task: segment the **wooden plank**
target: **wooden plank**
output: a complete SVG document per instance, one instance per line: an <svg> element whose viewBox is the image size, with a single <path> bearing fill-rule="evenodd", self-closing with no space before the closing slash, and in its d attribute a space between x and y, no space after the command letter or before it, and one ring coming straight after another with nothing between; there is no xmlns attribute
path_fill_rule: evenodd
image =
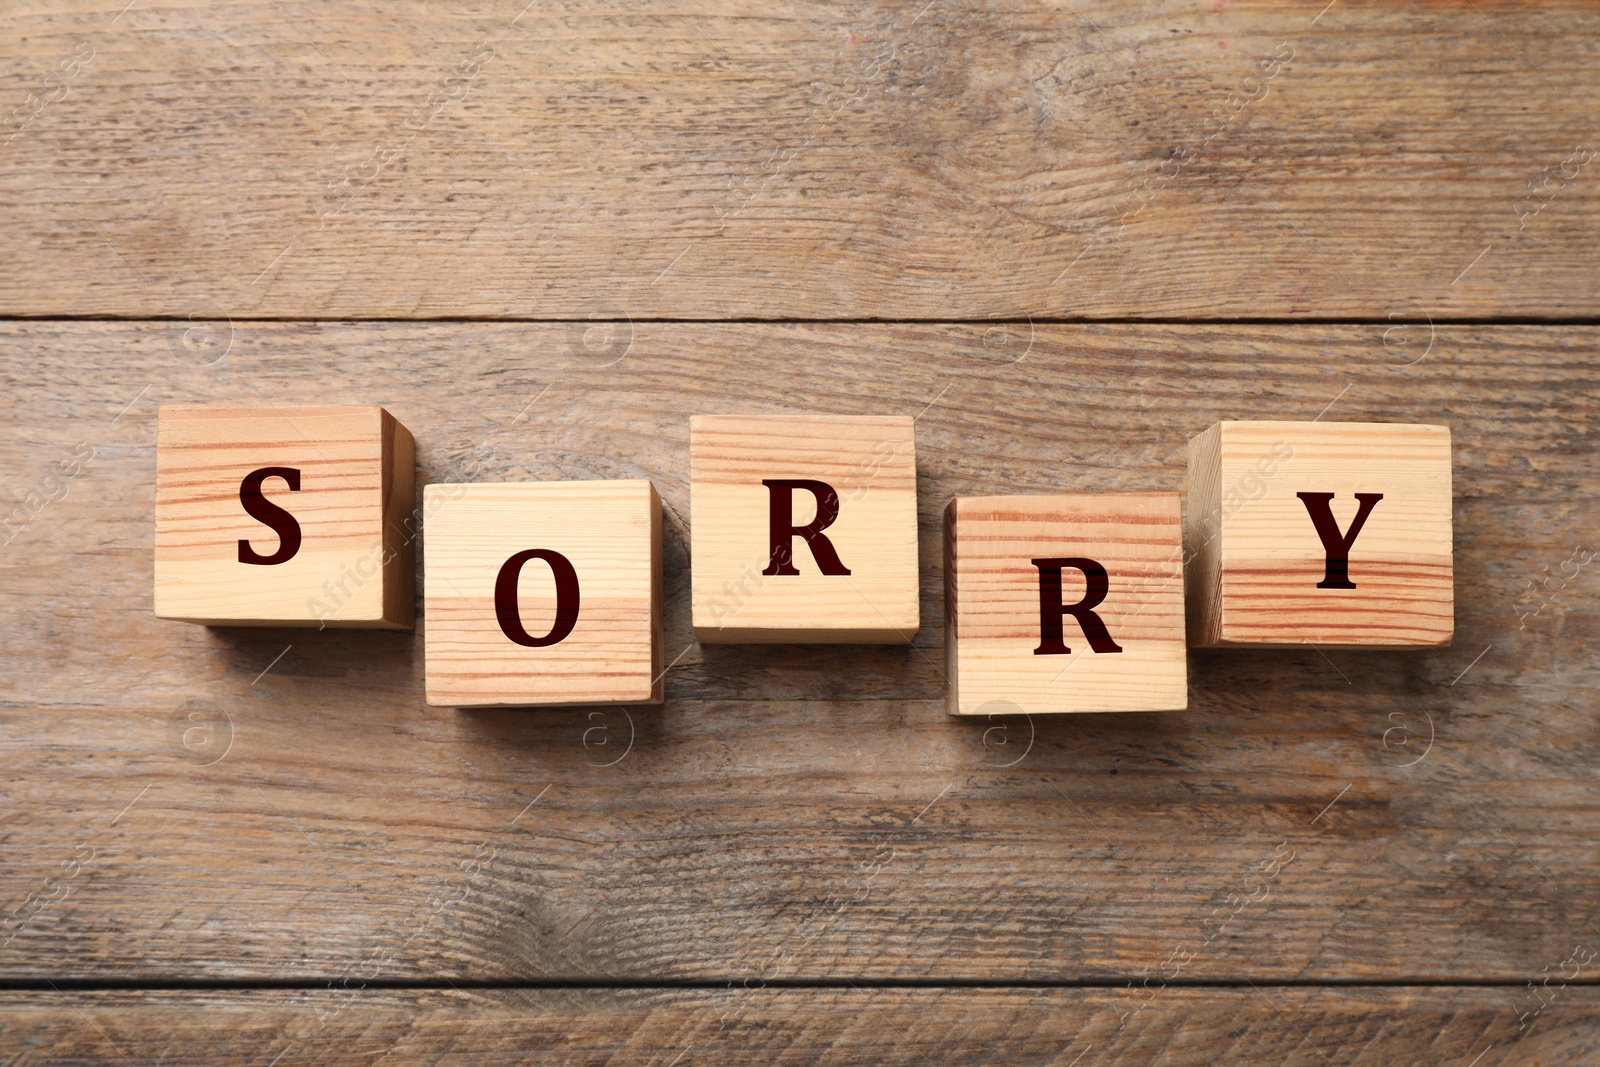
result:
<svg viewBox="0 0 1600 1067"><path fill-rule="evenodd" d="M1043 326L1000 347L985 326L639 324L626 359L596 366L579 324L235 324L228 355L206 368L184 363L183 323L0 322L1 471L14 506L0 563L0 848L0 976L217 979L604 978L1278 979L1539 979L1594 938L1600 847L1594 727L1595 328L1441 327L1427 359L1401 367L1379 326ZM965 721L944 714L941 512L954 495L1170 490L1182 484L1187 439L1217 419L1318 417L1358 420L1416 419L1450 426L1455 444L1456 644L1420 652L1218 651L1192 655L1190 709L1184 713ZM381 403L416 434L420 482L649 477L666 508L666 704L659 709L452 712L423 706L420 633L211 630L151 616L155 405L178 403ZM803 410L916 417L924 625L909 648L698 647L690 637L688 417ZM70 455L90 456L74 479L56 474Z"/></svg>
<svg viewBox="0 0 1600 1067"><path fill-rule="evenodd" d="M1368 0L1323 4L998 3L836 0L824 4L544 3L510 0L339 6L302 3L195 5L159 0L25 0L0 20L0 193L8 207L0 244L0 313L188 317L880 318L1089 317L1563 317L1599 315L1596 169L1600 10L1576 0L1531 7L1499 0L1403 6Z"/></svg>
<svg viewBox="0 0 1600 1067"><path fill-rule="evenodd" d="M1165 1066L1268 1063L1310 1067L1428 1063L1468 1067L1591 1062L1600 1052L1600 993L1588 986L1562 988L1542 1014L1524 1019L1514 990L1502 988L1313 989L1266 986L1253 989L1167 989L1143 1007L1135 991L1094 989L976 990L971 989L407 990L291 990L0 994L0 1047L22 1064L89 1061L179 1064L428 1062L722 1064L964 1064L1041 1063L1070 1067L1159 1063Z"/></svg>

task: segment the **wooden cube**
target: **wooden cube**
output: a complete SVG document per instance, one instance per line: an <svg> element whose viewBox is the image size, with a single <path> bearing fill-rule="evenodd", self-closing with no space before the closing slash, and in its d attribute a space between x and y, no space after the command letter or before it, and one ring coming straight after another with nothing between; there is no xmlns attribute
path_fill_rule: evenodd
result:
<svg viewBox="0 0 1600 1067"><path fill-rule="evenodd" d="M1189 638L1196 647L1318 646L1327 648L1420 647L1448 645L1453 633L1452 508L1451 440L1448 427L1436 425L1260 421L1221 421L1190 441L1185 537L1188 568Z"/></svg>
<svg viewBox="0 0 1600 1067"><path fill-rule="evenodd" d="M416 449L411 434L381 407L163 406L158 414L154 602L157 617L214 625L240 625L411 629L414 617L415 587L412 514Z"/></svg>
<svg viewBox="0 0 1600 1067"><path fill-rule="evenodd" d="M690 429L693 628L701 643L910 643L919 627L918 540L914 426L909 416L694 416Z"/></svg>
<svg viewBox="0 0 1600 1067"><path fill-rule="evenodd" d="M960 715L1183 710L1187 705L1180 501L1177 493L1087 495L1075 494L957 498L946 508L946 629L949 711Z"/></svg>
<svg viewBox="0 0 1600 1067"><path fill-rule="evenodd" d="M424 488L425 547L424 552L426 699L433 706L478 707L659 703L663 696L660 629L662 512L655 489L646 480L598 480L533 483L431 484Z"/></svg>

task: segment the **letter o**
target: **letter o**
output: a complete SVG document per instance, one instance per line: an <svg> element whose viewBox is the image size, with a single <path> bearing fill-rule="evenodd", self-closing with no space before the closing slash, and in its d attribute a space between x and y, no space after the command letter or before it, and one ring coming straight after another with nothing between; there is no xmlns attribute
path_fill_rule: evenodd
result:
<svg viewBox="0 0 1600 1067"><path fill-rule="evenodd" d="M543 549L533 549L516 553L503 564L496 578L495 591L495 609L500 628L511 641L526 647L546 647L560 642L572 632L578 619L580 603L580 590L576 573L570 561L559 552ZM521 621L518 606L518 583L523 565L534 559L542 560L550 566L556 584L556 609L555 618L549 633L537 638L527 633Z"/></svg>

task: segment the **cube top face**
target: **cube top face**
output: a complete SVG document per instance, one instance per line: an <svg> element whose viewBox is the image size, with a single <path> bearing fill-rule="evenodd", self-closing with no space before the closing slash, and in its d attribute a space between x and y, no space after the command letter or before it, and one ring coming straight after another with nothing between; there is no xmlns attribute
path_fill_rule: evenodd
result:
<svg viewBox="0 0 1600 1067"><path fill-rule="evenodd" d="M433 706L466 707L656 703L662 699L659 624L661 609L661 505L652 484L642 479L533 483L432 484L425 487L423 509L426 532L424 556L426 699Z"/></svg>
<svg viewBox="0 0 1600 1067"><path fill-rule="evenodd" d="M919 573L914 425L910 416L693 416L690 428L693 629L701 643L910 643L919 626Z"/></svg>
<svg viewBox="0 0 1600 1067"><path fill-rule="evenodd" d="M954 499L946 510L946 606L950 712L962 715L1183 710L1188 705L1180 501L1177 493L1005 496Z"/></svg>
<svg viewBox="0 0 1600 1067"><path fill-rule="evenodd" d="M1191 558L1190 633L1196 646L1428 647L1448 644L1453 634L1452 503L1451 441L1449 427L1434 425L1262 421L1218 423L1190 442L1190 491L1186 538Z"/></svg>
<svg viewBox="0 0 1600 1067"><path fill-rule="evenodd" d="M414 490L414 444L408 431L380 407L164 406L158 416L154 604L157 617L210 624L410 629L413 621L415 590L411 534L406 527Z"/></svg>

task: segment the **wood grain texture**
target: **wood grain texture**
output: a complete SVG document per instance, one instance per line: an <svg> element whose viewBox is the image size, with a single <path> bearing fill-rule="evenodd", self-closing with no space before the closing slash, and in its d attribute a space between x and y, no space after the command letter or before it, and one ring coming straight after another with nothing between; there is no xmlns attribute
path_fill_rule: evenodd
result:
<svg viewBox="0 0 1600 1067"><path fill-rule="evenodd" d="M593 324L235 324L226 356L204 368L183 361L185 323L0 322L1 479L22 516L0 554L0 848L0 973L10 978L405 980L418 978L1104 980L1537 980L1559 972L1577 943L1593 949L1599 884L1594 569L1574 547L1596 547L1596 329L1584 327L1439 327L1429 357L1406 367L1383 342L1388 325L1075 326L996 334L983 325L638 324L627 357L599 366L583 337ZM1175 490L1183 481L1188 439L1219 419L1315 417L1440 422L1456 440L1457 644L1416 653L1287 651L1193 653L1190 710L1180 714L957 720L943 710L941 510L956 495ZM150 611L156 405L168 402L253 403L381 403L416 433L421 482L651 478L665 506L666 704L650 709L452 712L423 705L423 642L418 634L211 629L155 620ZM789 413L916 415L924 627L911 647L700 647L690 637L688 419L696 413ZM93 457L61 487L58 463L74 453Z"/></svg>
<svg viewBox="0 0 1600 1067"><path fill-rule="evenodd" d="M322 407L258 405L167 405L159 413L154 556L154 613L161 618L220 625L410 629L414 622L415 543L405 524L415 493L415 444L410 432L381 407L367 406ZM244 508L245 480L265 468L279 472L255 483L258 495L276 510L267 516L288 526L280 532ZM249 545L258 562L245 563L241 543Z"/></svg>
<svg viewBox="0 0 1600 1067"><path fill-rule="evenodd" d="M429 317L643 318L1326 317L1552 317L1600 315L1596 112L1600 112L1600 10L1576 0L1530 6L1502 0L1396 5L1382 2L1205 4L939 1L690 4L466 2L189 4L168 0L25 0L0 19L0 193L8 207L0 242L0 314L172 315L197 324L254 318Z"/></svg>
<svg viewBox="0 0 1600 1067"><path fill-rule="evenodd" d="M790 416L697 416L690 419L691 535L693 628L702 644L775 643L911 644L920 626L918 504L914 425L909 415L853 416L798 414ZM771 523L780 498L790 509L783 530L817 527L818 541L794 535L774 548ZM813 484L768 488L766 480L786 480Z"/></svg>
<svg viewBox="0 0 1600 1067"><path fill-rule="evenodd" d="M1166 988L1145 1004L1134 990L1066 989L999 990L777 989L759 987L706 990L371 990L0 993L0 1048L17 1067L62 1061L181 1064L467 1063L654 1064L793 1064L980 1065L1026 1063L1071 1067L1154 1064L1176 1067L1269 1063L1289 1067L1384 1067L1401 1064L1483 1067L1588 1063L1600 1055L1600 996L1593 987L1567 987L1545 1013L1521 1029L1511 990L1487 988L1325 989L1266 987L1215 990Z"/></svg>
<svg viewBox="0 0 1600 1067"><path fill-rule="evenodd" d="M1180 711L1187 706L1187 664L1184 607L1183 534L1179 494L1048 494L956 498L945 511L946 668L949 711L959 715ZM1046 595L1044 560L1080 560L1051 569L1054 595ZM1052 605L1053 642L1044 641L1046 602ZM1053 609L1082 604L1092 614L1063 616Z"/></svg>
<svg viewBox="0 0 1600 1067"><path fill-rule="evenodd" d="M1449 427L1416 423L1370 423L1254 420L1221 422L1190 441L1186 486L1191 504L1184 515L1191 641L1198 647L1289 646L1414 648L1449 644L1454 630L1452 453ZM1330 568L1330 542L1346 546L1342 573ZM1318 530L1312 507L1327 509L1320 515L1329 528Z"/></svg>
<svg viewBox="0 0 1600 1067"><path fill-rule="evenodd" d="M430 607L424 636L427 702L440 707L510 707L536 705L651 704L662 700L661 642L662 532L661 503L650 481L641 479L590 479L565 482L455 483L426 485L420 514L425 533L424 600ZM499 610L501 574L509 574L513 622L524 642L512 641ZM512 560L532 550L554 555L523 560L508 572ZM570 579L570 598L560 591ZM553 644L532 646L553 637Z"/></svg>

